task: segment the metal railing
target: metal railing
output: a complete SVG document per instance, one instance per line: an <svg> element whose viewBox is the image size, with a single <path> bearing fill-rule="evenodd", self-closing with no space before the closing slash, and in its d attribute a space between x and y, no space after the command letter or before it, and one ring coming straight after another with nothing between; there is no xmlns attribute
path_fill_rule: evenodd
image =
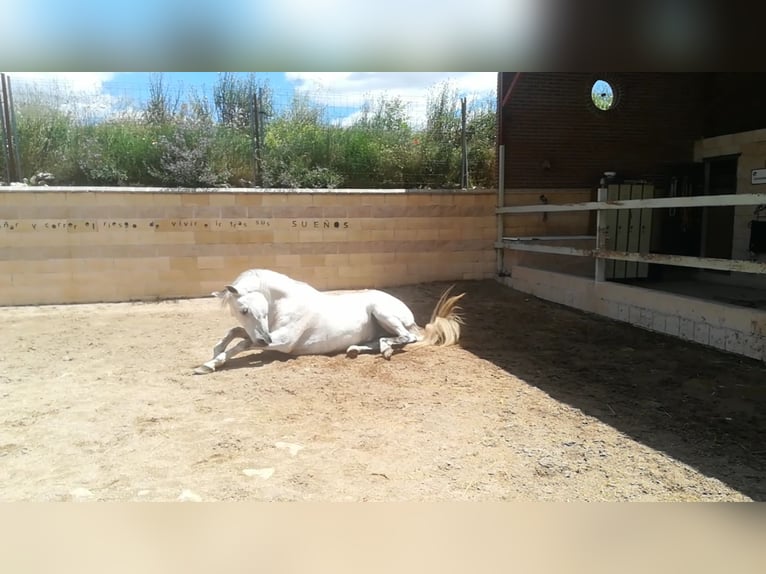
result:
<svg viewBox="0 0 766 574"><path fill-rule="evenodd" d="M598 201L574 203L503 206L504 196L502 186L499 195L499 205L495 211L498 218L498 239L495 244L498 254L498 273L502 272L502 249L596 258L595 280L602 282L605 278L605 262L609 260L659 264L693 268L766 274L766 263L757 261L686 256L645 252L615 251L606 248L607 236L604 214L608 210L649 209L685 207L746 206L766 205L766 193L673 197L606 201L607 189L601 186L598 191ZM597 211L597 231L595 236L579 235L573 236L505 237L503 233L503 215L508 214L518 214L564 212L574 212L579 211ZM582 248L567 246L546 245L544 241L578 240L595 239L595 248Z"/></svg>

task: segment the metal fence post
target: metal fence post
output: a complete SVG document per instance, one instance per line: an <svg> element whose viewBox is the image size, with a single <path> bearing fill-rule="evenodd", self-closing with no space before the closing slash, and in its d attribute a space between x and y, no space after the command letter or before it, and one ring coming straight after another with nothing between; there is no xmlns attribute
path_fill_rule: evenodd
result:
<svg viewBox="0 0 766 574"><path fill-rule="evenodd" d="M497 277L503 276L504 270L504 248L502 245L504 230L504 214L500 213L496 215L497 235L497 242L498 246L496 250L496 271ZM499 145L498 170L498 186L497 207L501 208L505 207L505 145Z"/></svg>
<svg viewBox="0 0 766 574"><path fill-rule="evenodd" d="M605 249L606 245L608 231L604 224L606 219L604 210L597 210L596 231L596 238L595 281L600 282L605 281L606 260L598 256L600 252ZM601 178L597 193L597 202L603 202L607 200L607 190L605 178Z"/></svg>

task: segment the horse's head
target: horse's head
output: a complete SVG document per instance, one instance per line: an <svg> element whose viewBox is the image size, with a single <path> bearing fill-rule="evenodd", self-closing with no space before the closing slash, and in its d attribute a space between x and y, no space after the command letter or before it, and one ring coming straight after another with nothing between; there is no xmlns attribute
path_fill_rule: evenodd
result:
<svg viewBox="0 0 766 574"><path fill-rule="evenodd" d="M250 292L242 294L234 287L229 284L224 291L214 292L213 295L222 299L224 304L228 304L231 313L245 329L253 342L261 341L268 345L272 342L269 332L269 303L265 296L259 292Z"/></svg>

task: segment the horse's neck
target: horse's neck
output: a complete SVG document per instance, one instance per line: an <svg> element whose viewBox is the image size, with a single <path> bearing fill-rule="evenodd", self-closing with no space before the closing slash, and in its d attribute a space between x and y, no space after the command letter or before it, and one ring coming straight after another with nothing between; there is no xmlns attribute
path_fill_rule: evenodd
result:
<svg viewBox="0 0 766 574"><path fill-rule="evenodd" d="M260 283L260 287L258 290L264 294L271 303L283 298L315 291L314 288L307 284L293 279L285 275L269 270L258 270L258 276Z"/></svg>

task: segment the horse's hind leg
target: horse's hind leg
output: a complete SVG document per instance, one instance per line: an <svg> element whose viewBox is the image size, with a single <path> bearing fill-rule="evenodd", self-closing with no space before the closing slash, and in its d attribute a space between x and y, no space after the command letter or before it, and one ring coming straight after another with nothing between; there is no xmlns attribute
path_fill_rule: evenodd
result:
<svg viewBox="0 0 766 574"><path fill-rule="evenodd" d="M405 335L401 335L396 337L384 337L380 339L380 350L382 355L385 359L389 360L393 354L394 349L402 347L406 345L417 341L417 337L409 332Z"/></svg>
<svg viewBox="0 0 766 574"><path fill-rule="evenodd" d="M378 339L358 345L350 345L346 351L346 356L350 358L355 358L361 353L376 353L380 352L380 342Z"/></svg>
<svg viewBox="0 0 766 574"><path fill-rule="evenodd" d="M385 359L390 359L393 354L394 348L399 348L407 344L415 342L419 339L414 334L410 332L399 317L395 315L385 314L377 310L373 310L373 314L380 325L388 332L395 335L395 337L384 337L380 338L379 343L380 352Z"/></svg>

